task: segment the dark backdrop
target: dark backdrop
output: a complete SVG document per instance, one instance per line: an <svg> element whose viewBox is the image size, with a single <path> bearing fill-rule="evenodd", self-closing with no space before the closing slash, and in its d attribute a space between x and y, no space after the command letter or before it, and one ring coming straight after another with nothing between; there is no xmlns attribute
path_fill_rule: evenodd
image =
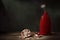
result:
<svg viewBox="0 0 60 40"><path fill-rule="evenodd" d="M36 3L36 0L32 0L28 1L29 0L22 0L24 1L20 0L0 0L0 32L13 32L20 31L25 28L28 28L32 31L38 31L39 27L39 22L41 14L42 15L41 11L42 11L40 7L41 1L42 0L38 0L38 3ZM58 0L48 0L50 1L46 0L45 1L45 2L47 5L47 7L46 8L51 19L52 25L51 27L53 28L51 30L55 32L59 32L60 30L60 4Z"/></svg>

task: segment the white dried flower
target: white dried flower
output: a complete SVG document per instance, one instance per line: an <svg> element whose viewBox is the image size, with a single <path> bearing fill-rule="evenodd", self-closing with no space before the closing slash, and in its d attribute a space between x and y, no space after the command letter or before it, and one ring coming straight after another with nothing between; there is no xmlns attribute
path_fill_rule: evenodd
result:
<svg viewBox="0 0 60 40"><path fill-rule="evenodd" d="M47 5L43 4L42 3L41 8L45 8L46 6Z"/></svg>
<svg viewBox="0 0 60 40"><path fill-rule="evenodd" d="M24 29L23 31L22 29L21 36L23 38L25 38L30 36L31 35L31 31L28 29Z"/></svg>

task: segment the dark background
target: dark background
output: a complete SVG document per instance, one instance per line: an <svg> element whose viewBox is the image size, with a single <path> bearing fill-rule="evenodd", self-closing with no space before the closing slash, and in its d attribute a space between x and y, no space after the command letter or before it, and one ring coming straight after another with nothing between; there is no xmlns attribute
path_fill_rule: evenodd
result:
<svg viewBox="0 0 60 40"><path fill-rule="evenodd" d="M32 31L38 31L39 27L39 21L42 14L41 11L43 10L40 8L41 2L41 0L38 0L38 3L36 3L36 0L28 0L30 1L26 0L0 0L0 33L9 32L13 32L20 31L25 28L28 28ZM47 6L46 8L48 13L51 19L52 25L51 27L53 28L51 30L55 32L60 32L60 1L56 0L45 0L45 2Z"/></svg>

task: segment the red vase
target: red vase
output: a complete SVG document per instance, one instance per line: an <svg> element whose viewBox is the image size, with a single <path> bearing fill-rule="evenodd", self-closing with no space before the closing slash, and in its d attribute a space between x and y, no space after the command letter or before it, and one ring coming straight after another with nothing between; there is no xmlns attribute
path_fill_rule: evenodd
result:
<svg viewBox="0 0 60 40"><path fill-rule="evenodd" d="M41 17L39 26L40 30L40 32L39 30L40 35L46 35L50 34L51 30L51 25L50 16L49 18L48 14L46 10L44 10L43 15Z"/></svg>

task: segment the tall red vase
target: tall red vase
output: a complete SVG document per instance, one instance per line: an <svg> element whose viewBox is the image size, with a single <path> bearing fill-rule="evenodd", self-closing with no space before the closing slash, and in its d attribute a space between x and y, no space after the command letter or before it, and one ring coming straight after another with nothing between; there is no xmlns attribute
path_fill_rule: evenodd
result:
<svg viewBox="0 0 60 40"><path fill-rule="evenodd" d="M39 30L40 35L47 35L51 33L51 23L50 18L47 11L45 10L44 9L43 15L41 17L39 26L40 28L40 32Z"/></svg>

